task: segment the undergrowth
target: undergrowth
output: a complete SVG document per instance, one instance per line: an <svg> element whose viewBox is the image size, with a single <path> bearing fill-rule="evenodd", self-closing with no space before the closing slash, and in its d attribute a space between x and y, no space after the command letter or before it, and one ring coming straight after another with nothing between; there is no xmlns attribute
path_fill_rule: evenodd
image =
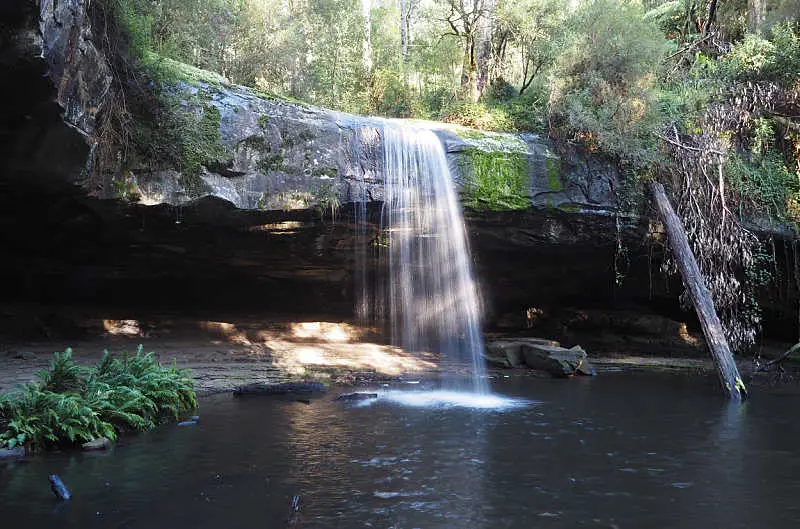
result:
<svg viewBox="0 0 800 529"><path fill-rule="evenodd" d="M192 382L185 371L163 366L154 358L153 353L143 353L141 345L135 354L123 353L121 358L116 358L106 351L101 361L95 366L86 368L75 364L70 348L61 354L56 352L49 368L37 373L38 382L26 384L19 391L0 396L0 447L24 446L31 451L46 449L53 446L87 442L102 437L114 440L121 431L145 431L170 418L178 419L181 413L197 408L197 404Z"/></svg>

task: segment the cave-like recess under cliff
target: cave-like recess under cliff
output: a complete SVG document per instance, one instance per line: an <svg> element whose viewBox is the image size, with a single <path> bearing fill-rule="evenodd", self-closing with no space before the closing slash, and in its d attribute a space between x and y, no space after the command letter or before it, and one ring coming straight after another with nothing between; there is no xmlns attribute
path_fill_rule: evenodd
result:
<svg viewBox="0 0 800 529"><path fill-rule="evenodd" d="M4 246L0 263L0 339L69 338L101 329L66 316L81 306L94 316L116 319L148 318L167 313L208 319L243 314L282 318L353 318L355 299L356 251L354 198L365 190L354 188L380 172L352 150L360 125L356 117L257 97L238 87L189 87L191 92L206 91L203 102L220 110L220 139L229 156L225 164L202 168L204 191L193 197L166 185L182 176L170 168L132 171L149 205L110 198L108 189L91 187L83 177L95 124L112 81L104 54L94 46L91 23L83 0L4 3L0 8L0 69L6 73L0 106L0 237ZM636 217L618 216L611 188L618 177L609 165L577 154L555 156L547 138L520 138L529 171L531 207L514 211L466 210L467 227L484 303L487 329L523 330L610 351L697 352L700 348L691 334L693 317L679 307L680 284L661 275L659 235L646 214ZM776 338L796 334L791 299L781 299L775 291L766 297L766 327ZM492 151L478 138L443 129L439 133L458 174L473 148ZM368 191L367 215L377 233L380 214L380 185L378 177ZM285 197L304 185L301 204L288 208ZM250 199L246 203L224 198L228 188ZM335 194L336 214L320 205L321 197L331 200Z"/></svg>

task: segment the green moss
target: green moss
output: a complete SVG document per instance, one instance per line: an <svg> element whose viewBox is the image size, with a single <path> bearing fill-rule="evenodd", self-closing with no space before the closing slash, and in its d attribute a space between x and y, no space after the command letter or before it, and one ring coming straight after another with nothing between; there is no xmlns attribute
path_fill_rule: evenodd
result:
<svg viewBox="0 0 800 529"><path fill-rule="evenodd" d="M469 183L467 187L468 205L476 209L507 210L526 209L530 204L528 189L529 177L526 157L520 153L486 151L475 148L470 148L464 151L465 157L462 163L462 169L469 179Z"/></svg>
<svg viewBox="0 0 800 529"><path fill-rule="evenodd" d="M558 206L558 209L567 213L578 213L581 211L581 207L579 204L571 203L566 203Z"/></svg>
<svg viewBox="0 0 800 529"><path fill-rule="evenodd" d="M474 129L462 127L452 129L454 134L460 138L465 139L481 140L493 137L486 132Z"/></svg>
<svg viewBox="0 0 800 529"><path fill-rule="evenodd" d="M548 186L551 191L560 192L564 189L561 179L561 163L560 159L556 158L547 157L545 162L546 166L546 175Z"/></svg>
<svg viewBox="0 0 800 529"><path fill-rule="evenodd" d="M210 104L204 104L199 117L195 118L189 115L186 122L185 133L183 137L182 162L183 172L187 174L199 174L201 166L206 165L211 162L217 161L226 154L220 140L220 110Z"/></svg>
<svg viewBox="0 0 800 529"><path fill-rule="evenodd" d="M249 148L260 151L268 151L269 147L266 140L263 136L259 135L252 135L242 140L241 144Z"/></svg>
<svg viewBox="0 0 800 529"><path fill-rule="evenodd" d="M311 170L311 176L318 177L323 177L334 178L338 176L338 169L331 167L316 167Z"/></svg>
<svg viewBox="0 0 800 529"><path fill-rule="evenodd" d="M288 96L282 96L264 91L256 88L248 88L248 91L252 94L261 99L274 102L282 102L294 104L306 108L311 106L307 103Z"/></svg>
<svg viewBox="0 0 800 529"><path fill-rule="evenodd" d="M142 56L142 64L149 71L156 82L173 84L179 82L183 82L192 86L201 86L204 84L213 87L221 87L230 86L229 82L219 74L205 70L165 57L149 51L145 51Z"/></svg>
<svg viewBox="0 0 800 529"><path fill-rule="evenodd" d="M286 167L284 157L282 153L270 153L260 160L257 165L259 170L264 174L267 174L270 170L281 171L285 171Z"/></svg>
<svg viewBox="0 0 800 529"><path fill-rule="evenodd" d="M258 118L258 124L260 128L264 129L268 126L270 119L271 118L267 115L260 115Z"/></svg>

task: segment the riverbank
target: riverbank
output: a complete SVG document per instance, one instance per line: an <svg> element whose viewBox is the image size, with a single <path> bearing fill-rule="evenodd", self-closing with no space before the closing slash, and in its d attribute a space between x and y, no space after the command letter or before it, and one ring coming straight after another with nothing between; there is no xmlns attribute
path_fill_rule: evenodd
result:
<svg viewBox="0 0 800 529"><path fill-rule="evenodd" d="M353 385L406 378L427 378L437 375L438 356L433 354L414 355L390 346L375 330L340 321L293 321L242 317L221 321L176 317L162 317L157 320L97 320L94 331L84 328L80 338L16 339L0 343L0 393L5 393L35 379L36 372L48 366L54 352L71 347L77 363L87 366L99 361L105 348L113 353L134 352L140 343L146 351L153 351L162 364L175 363L180 369L189 369L199 396L231 391L238 386L251 383L276 383L299 379L319 381L335 385ZM646 370L713 376L714 368L710 358L620 353L595 354L589 349L589 356L599 374ZM739 369L746 378L752 378L753 364L750 358L740 358ZM492 370L492 376L535 374L524 369L506 370ZM755 378L757 386L774 387L774 377L764 374ZM777 344L767 349L765 356L770 358L780 354L782 345ZM455 372L467 366L447 365L446 372Z"/></svg>

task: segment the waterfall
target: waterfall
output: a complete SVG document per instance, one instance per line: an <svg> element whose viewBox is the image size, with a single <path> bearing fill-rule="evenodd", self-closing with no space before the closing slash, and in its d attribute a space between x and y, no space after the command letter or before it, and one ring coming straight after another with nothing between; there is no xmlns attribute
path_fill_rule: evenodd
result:
<svg viewBox="0 0 800 529"><path fill-rule="evenodd" d="M430 130L403 125L395 122L387 122L382 125L383 155L384 201L378 247L389 274L373 288L380 290L369 299L363 293L359 305L362 311L369 306L375 315L383 315L390 325L393 343L407 351L432 351L440 353L444 359L470 366L472 376L468 387L459 387L479 393L488 393L483 356L484 347L480 326L480 308L477 288L472 269L465 225L443 147L438 137Z"/></svg>

